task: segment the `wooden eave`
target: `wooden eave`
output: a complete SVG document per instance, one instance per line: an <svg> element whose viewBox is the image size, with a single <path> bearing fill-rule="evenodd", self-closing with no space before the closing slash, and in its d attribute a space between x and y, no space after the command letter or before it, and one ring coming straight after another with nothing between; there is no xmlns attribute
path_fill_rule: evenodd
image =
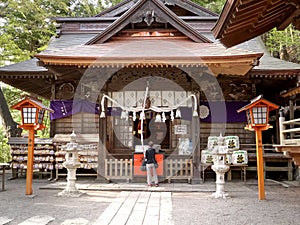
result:
<svg viewBox="0 0 300 225"><path fill-rule="evenodd" d="M0 80L5 83L9 85L17 88L33 95L42 97L46 99L50 99L51 95L51 80L53 79L43 79L34 77L29 74L22 76L19 72L19 76L15 76L11 75L3 77L3 75L0 75Z"/></svg>
<svg viewBox="0 0 300 225"><path fill-rule="evenodd" d="M299 76L300 74L300 70L298 69L281 69L283 70L275 69L268 69L270 70L262 69L263 70L258 69L254 69L250 71L249 74L252 77L263 77L267 78L269 77L276 78L274 77L281 78L287 77L291 78L295 78Z"/></svg>
<svg viewBox="0 0 300 225"><path fill-rule="evenodd" d="M262 0L258 1L254 0L227 0L219 19L212 30L215 37L217 39L227 47L231 47L251 39L264 33L275 27L280 30L284 29L291 23L299 27L300 2L295 0L286 1L280 0Z"/></svg>
<svg viewBox="0 0 300 225"><path fill-rule="evenodd" d="M190 26L178 17L159 0L139 0L134 6L125 13L117 20L114 22L106 29L103 32L96 36L86 43L86 45L92 45L98 43L103 43L112 37L121 30L127 25L135 21L139 21L139 19L144 17L143 13L150 9L154 12L157 17L158 13L160 18L171 24L172 26L192 40L199 43L203 42L210 43L212 42L207 38L196 31Z"/></svg>
<svg viewBox="0 0 300 225"><path fill-rule="evenodd" d="M281 94L282 97L285 98L294 96L298 94L300 94L300 88L299 86L294 88L293 88Z"/></svg>
<svg viewBox="0 0 300 225"><path fill-rule="evenodd" d="M54 77L54 76L51 72L47 71L43 72L31 71L26 72L22 71L0 71L0 79L1 81L7 79L30 79L53 79Z"/></svg>
<svg viewBox="0 0 300 225"><path fill-rule="evenodd" d="M216 75L221 74L244 75L257 64L259 59L264 54L234 49L226 50L223 46L209 43L196 43L189 40L144 40L111 41L106 43L89 46L82 45L58 51L48 52L37 54L36 56L40 61L42 65L46 67L51 66L76 66L82 68L121 67L153 67L176 66L193 66L200 67L208 66L212 73Z"/></svg>

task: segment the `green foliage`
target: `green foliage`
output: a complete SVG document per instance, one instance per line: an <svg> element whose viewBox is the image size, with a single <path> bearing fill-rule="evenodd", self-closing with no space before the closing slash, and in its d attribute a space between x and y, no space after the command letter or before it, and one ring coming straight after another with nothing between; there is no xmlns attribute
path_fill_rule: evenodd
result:
<svg viewBox="0 0 300 225"><path fill-rule="evenodd" d="M79 1L74 1L74 2L71 6L72 11L71 9L69 15L69 16L76 17L81 17L92 16L97 15L97 14L105 9L104 5L101 0L96 1L86 0L83 0ZM108 3L107 3L108 5L110 4Z"/></svg>
<svg viewBox="0 0 300 225"><path fill-rule="evenodd" d="M220 14L226 1L227 0L213 0L215 1L209 0L191 0L194 2L208 9L213 12Z"/></svg>
<svg viewBox="0 0 300 225"><path fill-rule="evenodd" d="M0 126L0 163L9 162L11 160L10 149L8 144L7 143L8 139L6 138L4 134L5 134L4 130L2 126Z"/></svg>
<svg viewBox="0 0 300 225"><path fill-rule="evenodd" d="M96 14L103 10L104 8L101 0L96 1L86 0L33 0L9 0L4 3L0 3L0 13L1 17L0 22L0 66L10 63L24 61L34 56L38 52L45 49L50 39L55 33L56 29L55 25L55 21L51 19L52 17L67 16L77 17L84 16L91 16Z"/></svg>
<svg viewBox="0 0 300 225"><path fill-rule="evenodd" d="M46 111L44 115L44 119L43 122L46 127L46 128L42 130L38 130L37 133L38 136L42 138L49 138L50 136L50 116L48 111ZM42 101L45 106L49 106L50 105L50 101L48 100L42 99Z"/></svg>
<svg viewBox="0 0 300 225"><path fill-rule="evenodd" d="M283 46L286 46L290 57L290 61L297 62L299 62L300 60L299 54L297 52L299 51L300 45L300 31L295 29L292 25L289 25L285 30L281 31L279 31L275 28L268 32L264 35L264 41L267 48L270 52L271 54L275 52L280 52Z"/></svg>
<svg viewBox="0 0 300 225"><path fill-rule="evenodd" d="M47 44L50 37L53 36L55 30L55 26L53 22L49 19L50 14L47 10L47 1L44 1L44 7L40 7L41 0L37 1L23 0L8 0L7 5L2 12L4 20L0 28L1 34L5 34L4 37L6 38L1 37L1 42L4 43L7 41L8 45L4 45L4 49L3 51L11 54L10 61L15 62L21 61L29 58L33 56L37 51L41 47ZM22 58L19 58L20 52L22 52Z"/></svg>

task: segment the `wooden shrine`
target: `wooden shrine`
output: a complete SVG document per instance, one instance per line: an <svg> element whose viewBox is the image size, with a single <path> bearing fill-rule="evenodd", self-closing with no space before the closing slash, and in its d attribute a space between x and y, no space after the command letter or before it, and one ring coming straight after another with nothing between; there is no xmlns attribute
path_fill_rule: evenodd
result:
<svg viewBox="0 0 300 225"><path fill-rule="evenodd" d="M236 110L249 103L250 99L262 93L266 99L281 105L286 100L279 94L297 83L300 72L300 66L273 58L267 52L259 38L244 43L238 48L226 48L215 40L212 30L218 19L218 15L191 1L174 0L170 1L152 0L126 0L92 17L84 18L55 18L58 26L56 35L49 44L48 48L30 60L0 68L0 80L30 93L50 100L51 114L51 135L57 158L62 159L63 153L60 146L68 142L68 136L74 131L79 138L78 142L87 147L82 157L82 169L97 171L98 178L109 179L132 179L133 153L141 152L150 140L154 141L164 155L164 179L175 178L185 178L197 183L200 179L200 162L201 152L206 146L208 136L223 134L239 136L240 144L246 147L256 142L253 133L243 130L247 122L245 116L237 114ZM276 125L277 111L269 117L274 128L264 138L264 143L272 144L278 141L278 130ZM52 165L59 171L61 162ZM105 117L100 116L103 111Z"/></svg>

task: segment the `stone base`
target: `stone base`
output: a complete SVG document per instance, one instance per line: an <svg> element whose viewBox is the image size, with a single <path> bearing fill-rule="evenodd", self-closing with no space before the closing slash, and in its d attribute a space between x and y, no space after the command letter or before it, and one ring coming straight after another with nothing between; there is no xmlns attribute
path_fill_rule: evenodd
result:
<svg viewBox="0 0 300 225"><path fill-rule="evenodd" d="M217 198L229 198L229 195L227 193L223 192L216 192L212 194L212 197Z"/></svg>
<svg viewBox="0 0 300 225"><path fill-rule="evenodd" d="M78 190L70 190L64 189L63 191L58 193L58 196L63 197L79 197L84 194L85 194L85 193Z"/></svg>
<svg viewBox="0 0 300 225"><path fill-rule="evenodd" d="M96 179L95 179L98 183L102 183L106 184L110 183L110 180L109 180L102 176L98 175Z"/></svg>
<svg viewBox="0 0 300 225"><path fill-rule="evenodd" d="M203 183L203 179L201 178L192 178L191 180L191 184L202 184Z"/></svg>

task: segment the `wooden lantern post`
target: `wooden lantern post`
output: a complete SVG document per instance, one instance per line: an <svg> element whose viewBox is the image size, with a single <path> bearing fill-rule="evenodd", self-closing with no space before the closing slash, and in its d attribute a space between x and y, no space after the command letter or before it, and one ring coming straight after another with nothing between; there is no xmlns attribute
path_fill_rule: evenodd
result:
<svg viewBox="0 0 300 225"><path fill-rule="evenodd" d="M267 130L272 127L268 122L269 116L269 112L279 108L279 106L272 103L262 98L262 94L252 100L249 104L245 106L238 110L237 112L246 111L248 125L244 128L256 132L256 148L257 164L258 186L258 194L259 200L265 200L264 179L264 161L263 156L262 135L262 131Z"/></svg>
<svg viewBox="0 0 300 225"><path fill-rule="evenodd" d="M20 110L22 118L22 124L18 126L23 129L29 131L28 142L28 151L27 155L28 157L27 161L26 182L26 195L32 195L32 185L33 173L34 151L34 146L35 130L41 130L45 128L43 121L45 110L53 112L53 111L45 106L39 101L29 98L31 97L27 97L10 108Z"/></svg>

